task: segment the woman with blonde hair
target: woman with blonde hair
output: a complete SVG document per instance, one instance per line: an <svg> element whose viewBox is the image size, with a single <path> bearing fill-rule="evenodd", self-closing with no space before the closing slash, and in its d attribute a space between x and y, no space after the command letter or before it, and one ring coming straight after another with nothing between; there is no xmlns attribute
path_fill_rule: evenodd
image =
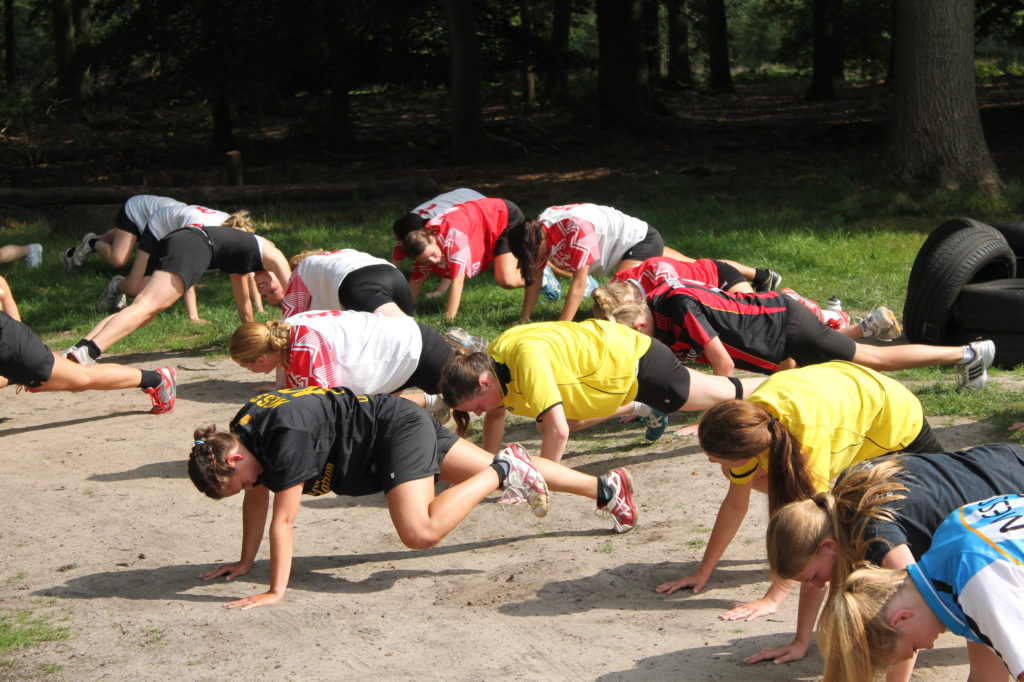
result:
<svg viewBox="0 0 1024 682"><path fill-rule="evenodd" d="M842 585L854 565L865 561L887 568L898 569L918 560L930 548L935 530L951 510L974 500L1024 490L1024 448L1012 444L996 443L949 453L904 454L873 458L843 471L831 492L818 493L812 498L784 505L771 516L767 532L768 564L775 582L794 580L801 584L796 634L793 643L780 647L767 648L745 659L748 663L765 660L782 663L801 659L805 655L826 584ZM787 592L775 589L759 601L739 605L722 616L726 619L752 618L773 613ZM967 643L973 669L985 669L990 650ZM914 663L890 671L888 680L908 680ZM1003 666L996 659L995 670Z"/></svg>
<svg viewBox="0 0 1024 682"><path fill-rule="evenodd" d="M698 440L709 461L720 464L729 485L697 572L658 586L655 591L670 594L688 586L700 593L741 524L749 507L751 490L767 493L770 514L791 502L810 498L829 489L831 481L849 465L894 452L939 452L943 450L925 420L919 399L899 382L854 363L835 361L777 373L758 386L746 401L732 399L707 409L698 426Z"/></svg>
<svg viewBox="0 0 1024 682"><path fill-rule="evenodd" d="M930 549L918 561L898 570L869 566L854 571L836 590L822 617L821 628L826 682L862 682L900 661L912 659L918 650L932 648L938 635L948 630L992 651L986 660L993 666L979 671L972 657L970 680L1005 680L1008 672L1014 680L1024 681L1024 554L1024 498L1017 494L1006 494L967 504L951 512L935 531Z"/></svg>

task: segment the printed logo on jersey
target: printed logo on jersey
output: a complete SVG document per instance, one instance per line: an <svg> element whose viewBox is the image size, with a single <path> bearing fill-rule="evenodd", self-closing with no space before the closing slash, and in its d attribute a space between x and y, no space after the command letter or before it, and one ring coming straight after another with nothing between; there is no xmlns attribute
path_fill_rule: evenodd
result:
<svg viewBox="0 0 1024 682"><path fill-rule="evenodd" d="M320 496L330 492L330 484L332 479L334 466L332 462L328 462L322 476L314 482L310 489L306 494L313 496Z"/></svg>
<svg viewBox="0 0 1024 682"><path fill-rule="evenodd" d="M1006 558L1016 564L1021 565L1019 561L1002 550L998 545L1004 542L1024 540L1024 498L1018 495L1004 495L979 502L960 509L961 522L969 529L981 537Z"/></svg>

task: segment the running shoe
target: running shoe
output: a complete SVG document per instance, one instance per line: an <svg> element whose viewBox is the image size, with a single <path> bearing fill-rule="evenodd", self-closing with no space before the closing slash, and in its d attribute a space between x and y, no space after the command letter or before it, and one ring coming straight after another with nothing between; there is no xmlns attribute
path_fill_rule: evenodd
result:
<svg viewBox="0 0 1024 682"><path fill-rule="evenodd" d="M84 346L70 346L61 353L62 356L71 361L83 365L92 365L97 363L90 355L87 348Z"/></svg>
<svg viewBox="0 0 1024 682"><path fill-rule="evenodd" d="M777 291L781 285L782 277L779 273L769 269L768 272L768 278L762 285L754 287L757 292Z"/></svg>
<svg viewBox="0 0 1024 682"><path fill-rule="evenodd" d="M42 262L42 258L43 248L41 244L37 243L34 243L27 245L28 252L24 258L29 269L34 269L40 266Z"/></svg>
<svg viewBox="0 0 1024 682"><path fill-rule="evenodd" d="M865 336L869 336L884 341L891 341L900 337L902 333L902 328L895 314L885 306L879 306L868 315L860 324Z"/></svg>
<svg viewBox="0 0 1024 682"><path fill-rule="evenodd" d="M638 510L633 497L633 485L631 476L625 468L616 468L602 477L605 483L613 492L612 498L605 507L598 509L598 515L606 514L612 518L616 532L625 533L633 529L637 523Z"/></svg>
<svg viewBox="0 0 1024 682"><path fill-rule="evenodd" d="M76 247L71 247L60 252L59 257L60 262L65 268L70 270L75 266L73 258Z"/></svg>
<svg viewBox="0 0 1024 682"><path fill-rule="evenodd" d="M440 394L433 395L435 399L432 406L426 409L442 426L451 418L451 410L444 402Z"/></svg>
<svg viewBox="0 0 1024 682"><path fill-rule="evenodd" d="M589 297L592 292L598 287L598 281L592 276L588 276L584 294L583 293L584 298Z"/></svg>
<svg viewBox="0 0 1024 682"><path fill-rule="evenodd" d="M548 511L548 487L543 477L536 468L526 450L518 442L508 445L495 456L496 460L506 462L509 466L509 473L505 480L504 493L500 501L504 504L516 504L524 501L528 503L533 514L538 517L545 517Z"/></svg>
<svg viewBox="0 0 1024 682"><path fill-rule="evenodd" d="M657 409L652 409L652 414L644 419L647 426L645 434L646 440L653 442L659 439L663 434L667 428L669 419L667 414Z"/></svg>
<svg viewBox="0 0 1024 682"><path fill-rule="evenodd" d="M486 352L489 344L485 338L472 335L464 329L456 327L452 327L447 330L445 337L450 344L457 348L463 348L473 352Z"/></svg>
<svg viewBox="0 0 1024 682"><path fill-rule="evenodd" d="M98 299L97 308L100 312L115 312L125 307L127 303L127 296L118 289L119 283L125 279L122 275L116 275L110 280Z"/></svg>
<svg viewBox="0 0 1024 682"><path fill-rule="evenodd" d="M988 378L987 369L993 364L995 352L995 344L990 340L980 340L969 343L975 354L974 359L967 363L956 366L957 382L960 387L969 390L981 390L986 384Z"/></svg>
<svg viewBox="0 0 1024 682"><path fill-rule="evenodd" d="M176 399L176 370L172 367L165 367L157 370L161 377L161 383L158 387L143 389L144 392L148 394L154 406L149 410L154 414L160 414L168 412L173 409Z"/></svg>
<svg viewBox="0 0 1024 682"><path fill-rule="evenodd" d="M546 266L543 272L542 285L540 291L547 299L553 302L557 302L561 298L562 294L557 278L553 270L550 266Z"/></svg>

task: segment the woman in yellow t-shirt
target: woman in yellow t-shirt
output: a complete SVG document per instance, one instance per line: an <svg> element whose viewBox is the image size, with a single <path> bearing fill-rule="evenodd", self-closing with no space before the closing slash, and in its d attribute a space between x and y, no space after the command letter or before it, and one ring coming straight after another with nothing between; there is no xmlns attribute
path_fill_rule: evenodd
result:
<svg viewBox="0 0 1024 682"><path fill-rule="evenodd" d="M557 462L561 460L570 431L585 427L612 416L631 412L634 399L662 412L705 409L721 401L749 394L762 380L716 377L683 368L665 345L626 326L595 319L578 322L547 322L516 326L501 334L489 347L486 354L478 352L457 355L450 359L442 374L441 391L447 405L484 416L484 449L496 453L503 437L506 411L536 419L542 436L541 456Z"/></svg>
<svg viewBox="0 0 1024 682"><path fill-rule="evenodd" d="M668 594L689 586L696 594L705 586L713 569L737 531L749 506L751 488L768 494L770 513L786 504L829 490L831 480L851 464L894 452L940 452L944 451L928 426L918 398L899 382L859 365L844 361L835 361L780 372L768 378L746 401L729 400L705 412L698 429L699 443L710 461L720 464L730 483L699 567L694 574L657 586L656 591ZM788 591L773 584L763 599L746 604L723 615L726 619L750 618L773 613Z"/></svg>

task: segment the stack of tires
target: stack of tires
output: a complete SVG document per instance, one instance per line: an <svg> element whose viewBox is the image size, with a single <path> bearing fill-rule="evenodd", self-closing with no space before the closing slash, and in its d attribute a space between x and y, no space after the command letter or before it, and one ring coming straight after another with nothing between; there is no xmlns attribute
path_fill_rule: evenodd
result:
<svg viewBox="0 0 1024 682"><path fill-rule="evenodd" d="M1024 362L1024 223L1003 223L990 225L966 218L956 218L943 223L930 235L921 248L911 270L903 318L905 334L910 342L940 345L962 344L981 338L993 339L996 347L995 366L1011 369Z"/></svg>

